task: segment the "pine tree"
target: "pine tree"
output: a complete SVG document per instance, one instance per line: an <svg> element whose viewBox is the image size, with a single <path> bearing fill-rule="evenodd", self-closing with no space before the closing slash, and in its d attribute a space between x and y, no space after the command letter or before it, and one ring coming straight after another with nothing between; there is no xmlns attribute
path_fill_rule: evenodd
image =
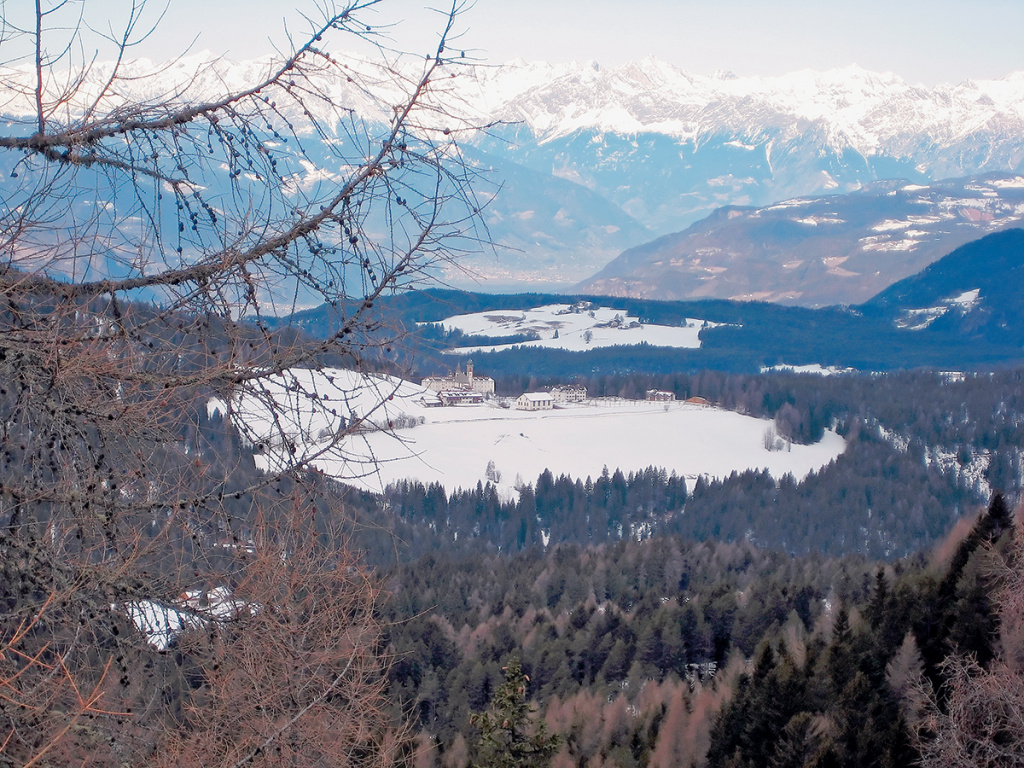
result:
<svg viewBox="0 0 1024 768"><path fill-rule="evenodd" d="M531 718L532 709L527 700L526 693L529 677L525 675L518 659L513 657L504 669L505 681L495 692L487 711L470 715L470 722L480 730L481 735L478 745L478 756L473 768L537 768L548 764L560 745L560 738L556 735L549 735L544 724L534 722Z"/></svg>

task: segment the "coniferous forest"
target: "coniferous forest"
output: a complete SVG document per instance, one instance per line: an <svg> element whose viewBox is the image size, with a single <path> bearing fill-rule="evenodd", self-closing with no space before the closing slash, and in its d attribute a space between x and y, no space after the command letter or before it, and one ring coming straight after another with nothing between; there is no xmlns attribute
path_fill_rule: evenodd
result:
<svg viewBox="0 0 1024 768"><path fill-rule="evenodd" d="M1024 233L998 233L860 307L803 308L723 301L681 303L609 298L607 304L645 322L688 326L701 348L518 349L486 353L497 396L573 383L593 397L642 398L649 389L763 420L765 452L842 436L843 453L803 478L751 469L723 477L605 466L582 478L547 471L499 487L495 478L464 489L401 480L374 494L339 480L380 470L380 455L360 456L352 446L425 422L369 418L401 385L357 415L358 383L345 390L339 422L295 424L331 398L298 384L295 373L340 368L365 382L446 370L445 346L537 341L530 332L480 338L438 324L448 311L529 307L552 298L421 290L490 240L488 174L460 142L502 125L460 113L452 80L475 59L460 48L462 1L440 9L429 52L394 50L377 2L316 2L277 54L235 78L225 62L183 58L148 69L131 58L167 11L135 0L115 19L103 3L0 4L4 120L0 122L0 639L0 768L67 766L182 768L613 768L951 768L1024 766L1024 393L1015 264ZM846 370L825 377L774 370L805 361ZM317 461L335 450L353 461L334 477ZM899 322L905 312L935 315L914 330ZM958 282L988 264L983 287ZM350 43L377 59L340 56Z"/></svg>
<svg viewBox="0 0 1024 768"><path fill-rule="evenodd" d="M560 739L551 765L906 766L926 754L966 659L977 664L976 675L1003 664L1008 650L1001 632L1007 570L1015 566L1013 509L1020 495L1022 376L1017 370L957 378L926 372L824 378L780 373L750 376L709 372L671 377L623 376L586 383L599 391L624 395L654 382L775 420L778 430L795 441L814 440L826 426L844 434L850 446L836 461L801 481L750 471L720 479L684 478L656 467L629 474L610 467L594 478L543 475L521 485L517 499L501 498L490 483L449 493L439 485L399 482L380 496L356 491L317 475L311 480L344 506L347 537L379 575L388 596L379 609L387 658L387 697L394 717L410 723L414 764L460 768L480 759L480 732L470 718L489 707L513 659L522 664L536 721ZM231 468L233 487L250 488L254 453L219 415L200 417L200 427L188 435L198 453ZM225 501L241 518L260 498L246 491ZM320 518L325 531L337 518L326 504ZM263 493L287 498L291 486L278 486ZM974 472L979 455L988 458L986 470Z"/></svg>
<svg viewBox="0 0 1024 768"><path fill-rule="evenodd" d="M1007 568L1016 564L1013 521L1002 496L995 496L986 512L931 553L879 563L859 556L785 555L742 543L696 542L672 535L586 547L563 545L506 556L496 554L458 559L429 555L389 571L389 651L395 655L389 675L393 700L419 729L419 765L460 765L475 755L470 713L482 710L501 684L509 659L521 659L540 718L562 741L553 765L902 766L918 761L958 691L957 663L967 658L981 675L1019 651L1019 637L999 631L1007 609ZM1006 712L997 738L1020 738Z"/></svg>
<svg viewBox="0 0 1024 768"><path fill-rule="evenodd" d="M976 677L1006 666L1013 639L1002 627L1012 569L1016 564L1012 508L1019 497L1018 408L1021 374L1007 371L953 381L940 374L908 373L880 377L732 376L711 373L675 377L679 393L705 392L743 410L774 417L782 433L813 440L815 422L840 429L851 443L839 460L800 482L751 471L718 480L686 479L655 468L629 474L607 469L595 478L554 477L549 471L520 488L518 500L502 500L490 484L448 495L439 485L398 484L381 497L348 493L347 500L369 522L356 536L387 577L392 704L415 724L420 765L460 766L475 758L478 734L469 717L489 705L511 658L521 660L540 721L562 738L553 765L898 766L935 758L936 724L948 717L969 663ZM621 377L595 385L620 394L652 382L650 377ZM990 457L987 471L974 475L969 469L979 454Z"/></svg>

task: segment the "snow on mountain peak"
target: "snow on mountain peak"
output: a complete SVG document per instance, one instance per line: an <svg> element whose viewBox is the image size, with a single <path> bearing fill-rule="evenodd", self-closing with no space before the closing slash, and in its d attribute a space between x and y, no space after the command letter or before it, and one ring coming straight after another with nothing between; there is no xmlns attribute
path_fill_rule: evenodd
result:
<svg viewBox="0 0 1024 768"><path fill-rule="evenodd" d="M643 131L668 134L680 140L722 132L756 136L767 132L796 132L804 122L821 122L830 137L867 155L882 146L906 140L907 134L932 135L941 142L963 133L964 126L982 126L996 121L1024 127L1024 73L1014 73L1000 80L968 82L931 88L908 83L892 72L874 72L855 65L823 71L804 70L773 77L738 76L720 71L707 76L690 74L662 61L650 58L611 69L573 63L546 69L546 78L524 77L524 67L501 68L493 73L492 84L499 84L504 100L491 102L499 117L520 121L545 141L583 129L628 134Z"/></svg>
<svg viewBox="0 0 1024 768"><path fill-rule="evenodd" d="M803 70L779 76L740 76L720 70L707 76L688 73L664 61L650 57L609 69L595 60L557 64L517 60L499 66L471 65L452 67L455 78L444 82L444 112L458 109L470 121L499 119L521 123L543 141L585 130L626 134L649 132L684 140L719 134L752 137L775 135L784 137L804 130L807 123L819 123L833 148L850 147L866 155L886 145L893 156L906 156L900 143L927 135L939 144L951 142L968 132L1003 123L1019 136L1024 128L1024 72L1015 72L999 80L961 82L928 88L910 84L891 72L872 72L854 64L824 71ZM203 51L162 66L142 59L127 63L126 72L132 77L160 71L160 77L136 80L144 99L160 98L183 88L186 99L241 89L269 71L271 60L230 61ZM337 82L325 82L326 91L370 119L387 119L376 102L358 89L346 88L340 75L331 75ZM357 56L338 52L334 55L360 71L374 66ZM408 80L418 62L402 61L398 80ZM99 82L111 65L97 64L92 78ZM9 114L21 113L8 98L2 109ZM389 92L397 85L384 84Z"/></svg>

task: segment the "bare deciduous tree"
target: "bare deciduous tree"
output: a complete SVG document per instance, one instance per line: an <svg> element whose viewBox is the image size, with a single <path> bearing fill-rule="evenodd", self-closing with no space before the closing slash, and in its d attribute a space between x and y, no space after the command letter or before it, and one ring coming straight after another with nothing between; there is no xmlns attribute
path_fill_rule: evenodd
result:
<svg viewBox="0 0 1024 768"><path fill-rule="evenodd" d="M257 472L233 405L249 397L275 418L283 407L268 377L333 358L357 366L368 350L393 343L375 304L385 292L410 288L475 239L477 207L455 139L462 125L446 108L445 85L463 57L448 54L459 5L442 15L437 47L414 62L397 55L368 15L376 0L322 6L289 54L248 67L245 85L225 61L189 65L186 59L150 72L131 60L134 45L148 33L145 1L131 1L119 31L86 15L100 4L37 0L22 19L10 5L0 8L1 110L0 154L0 437L0 765L345 765L389 762L395 756L397 733L382 714L380 630L373 611L378 592L346 551L328 482L307 470L312 454L290 450L282 414L274 472ZM267 316L320 301L336 306L340 329L324 342L270 329ZM372 58L339 55L335 41L350 35L375 47ZM315 451L338 446L361 426L348 418ZM222 403L229 421L208 411L207 402ZM108 63L92 53L104 46L114 54Z"/></svg>
<svg viewBox="0 0 1024 768"><path fill-rule="evenodd" d="M912 719L924 767L976 768L1024 766L1024 539L1018 525L1010 560L1002 565L1002 583L998 596L1000 624L1000 649L997 658L984 669L971 657L951 656L944 662L943 672L947 682L942 701L937 700L920 673L909 697L904 693L905 702L924 702L922 715Z"/></svg>

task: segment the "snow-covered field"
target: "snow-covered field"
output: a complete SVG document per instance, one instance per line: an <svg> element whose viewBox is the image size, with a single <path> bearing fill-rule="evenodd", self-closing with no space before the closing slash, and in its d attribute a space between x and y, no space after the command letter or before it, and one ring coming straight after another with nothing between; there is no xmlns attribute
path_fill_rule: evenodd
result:
<svg viewBox="0 0 1024 768"><path fill-rule="evenodd" d="M499 491L512 496L518 480L531 484L544 469L581 478L598 476L604 467L631 472L653 465L692 478L701 475L720 477L749 468L767 468L775 478L791 472L798 479L828 463L845 450L845 440L830 431L815 446L792 445L789 450L770 451L765 448L765 432L772 422L722 410L679 402L601 400L540 412L519 411L489 403L482 406L427 408L419 400L428 392L415 384L380 376L366 377L342 369L320 372L294 371L272 381L270 394L293 415L274 423L267 408L254 398L239 398L233 405L234 417L247 425L254 440L265 441L272 447L260 458L269 467L285 450L340 479L376 492L396 480L407 479L442 483L449 491L486 481L489 462L500 475ZM329 439L343 417L349 420L353 412L367 424L413 425L398 429L360 431L331 448Z"/></svg>
<svg viewBox="0 0 1024 768"><path fill-rule="evenodd" d="M685 326L641 325L637 317L628 315L626 311L594 306L574 309L571 304L557 304L538 307L527 310L495 310L450 317L441 322L445 329L458 329L467 335L504 336L535 333L541 338L520 345L581 351L600 347L646 343L656 346L684 348L699 348L701 344L698 334L705 322L688 318ZM514 345L494 345L488 346L462 347L446 350L453 354L470 354L507 348Z"/></svg>
<svg viewBox="0 0 1024 768"><path fill-rule="evenodd" d="M775 372L776 371L781 372L802 373L826 376L855 372L855 369L849 367L843 368L835 366L823 366L819 364L791 365L787 364L780 364L772 366L761 366L761 373Z"/></svg>

